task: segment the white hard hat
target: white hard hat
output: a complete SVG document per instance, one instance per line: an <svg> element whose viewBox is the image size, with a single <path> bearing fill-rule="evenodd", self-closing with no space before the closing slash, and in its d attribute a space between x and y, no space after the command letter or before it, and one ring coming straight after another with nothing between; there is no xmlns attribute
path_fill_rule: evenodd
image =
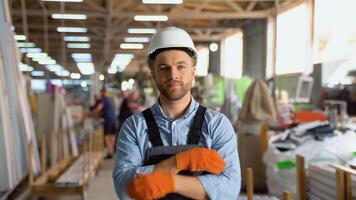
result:
<svg viewBox="0 0 356 200"><path fill-rule="evenodd" d="M160 49L169 48L185 48L189 49L193 53L196 58L197 56L197 51L192 40L192 39L186 31L182 29L175 27L167 27L156 33L151 39L147 55L147 59L149 56L155 52Z"/></svg>

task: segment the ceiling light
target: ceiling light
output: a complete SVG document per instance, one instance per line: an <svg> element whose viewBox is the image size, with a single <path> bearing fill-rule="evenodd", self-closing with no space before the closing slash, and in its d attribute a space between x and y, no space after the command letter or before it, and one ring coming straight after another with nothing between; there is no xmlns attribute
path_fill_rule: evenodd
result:
<svg viewBox="0 0 356 200"><path fill-rule="evenodd" d="M142 2L145 4L182 4L183 2L183 0L143 0Z"/></svg>
<svg viewBox="0 0 356 200"><path fill-rule="evenodd" d="M65 32L80 33L85 33L87 32L87 28L77 27L57 27L57 31L60 32Z"/></svg>
<svg viewBox="0 0 356 200"><path fill-rule="evenodd" d="M33 67L29 66L28 65L23 63L19 63L19 67L20 71L26 72L30 72L33 71Z"/></svg>
<svg viewBox="0 0 356 200"><path fill-rule="evenodd" d="M54 2L83 2L83 0L43 0L41 1Z"/></svg>
<svg viewBox="0 0 356 200"><path fill-rule="evenodd" d="M59 65L53 64L55 65L46 65L46 68L50 71L54 72L58 72L64 69L63 68L61 65Z"/></svg>
<svg viewBox="0 0 356 200"><path fill-rule="evenodd" d="M210 51L214 52L218 50L218 44L216 43L211 43L209 47Z"/></svg>
<svg viewBox="0 0 356 200"><path fill-rule="evenodd" d="M83 20L87 19L87 16L82 14L60 14L56 13L51 15L52 19L68 19L79 20Z"/></svg>
<svg viewBox="0 0 356 200"><path fill-rule="evenodd" d="M125 65L120 65L122 66L118 66L118 70L119 72L123 72L127 66Z"/></svg>
<svg viewBox="0 0 356 200"><path fill-rule="evenodd" d="M92 46L88 43L68 43L67 46L67 48L77 48L84 49L88 49Z"/></svg>
<svg viewBox="0 0 356 200"><path fill-rule="evenodd" d="M27 37L24 35L16 35L14 36L15 40L19 40L17 41L22 40L26 40Z"/></svg>
<svg viewBox="0 0 356 200"><path fill-rule="evenodd" d="M114 58L115 59L133 59L134 57L134 55L132 54L116 54Z"/></svg>
<svg viewBox="0 0 356 200"><path fill-rule="evenodd" d="M152 28L129 28L128 31L128 33L135 34L152 34L156 33L156 29Z"/></svg>
<svg viewBox="0 0 356 200"><path fill-rule="evenodd" d="M70 76L70 72L66 70L59 70L61 71L56 71L56 75L59 76L65 77Z"/></svg>
<svg viewBox="0 0 356 200"><path fill-rule="evenodd" d="M117 69L113 68L109 68L108 71L109 74L113 74L117 73Z"/></svg>
<svg viewBox="0 0 356 200"><path fill-rule="evenodd" d="M46 74L42 71L32 71L31 74L32 76L39 77L43 76Z"/></svg>
<svg viewBox="0 0 356 200"><path fill-rule="evenodd" d="M121 43L123 44L120 44L120 48L123 49L143 49L144 47L144 45L142 44L125 43Z"/></svg>
<svg viewBox="0 0 356 200"><path fill-rule="evenodd" d="M28 48L35 47L35 44L31 42L19 42L21 43L16 43L16 46L19 47L27 47Z"/></svg>
<svg viewBox="0 0 356 200"><path fill-rule="evenodd" d="M135 17L134 15L134 20L137 21L168 21L168 16L164 15L136 15Z"/></svg>
<svg viewBox="0 0 356 200"><path fill-rule="evenodd" d="M127 65L132 61L130 60L113 60L112 64L110 65L113 67L115 67L121 65Z"/></svg>
<svg viewBox="0 0 356 200"><path fill-rule="evenodd" d="M90 41L90 38L86 36L65 36L64 39L64 41L73 42L75 41L80 42L86 42Z"/></svg>
<svg viewBox="0 0 356 200"><path fill-rule="evenodd" d="M149 38L147 37L125 37L124 40L124 42L130 43L134 43L138 42L141 43L145 43L149 42Z"/></svg>
<svg viewBox="0 0 356 200"><path fill-rule="evenodd" d="M54 60L42 60L38 61L39 64L44 65L51 65L56 64L56 61Z"/></svg>
<svg viewBox="0 0 356 200"><path fill-rule="evenodd" d="M81 74L85 75L89 75L95 73L95 71L93 63L77 63L77 66L79 70L81 73Z"/></svg>
<svg viewBox="0 0 356 200"><path fill-rule="evenodd" d="M99 80L103 81L105 78L103 74L100 74L99 76Z"/></svg>
<svg viewBox="0 0 356 200"><path fill-rule="evenodd" d="M23 53L40 53L43 51L39 48L20 48L20 52Z"/></svg>
<svg viewBox="0 0 356 200"><path fill-rule="evenodd" d="M25 55L29 58L44 58L48 57L48 54L46 53L28 53Z"/></svg>
<svg viewBox="0 0 356 200"><path fill-rule="evenodd" d="M92 62L92 55L89 53L74 53L71 55L74 60L74 61L79 62Z"/></svg>
<svg viewBox="0 0 356 200"><path fill-rule="evenodd" d="M71 73L70 76L72 79L80 79L81 77L82 76L78 73Z"/></svg>
<svg viewBox="0 0 356 200"><path fill-rule="evenodd" d="M72 53L71 55L73 59L91 59L92 57L93 56L89 53Z"/></svg>

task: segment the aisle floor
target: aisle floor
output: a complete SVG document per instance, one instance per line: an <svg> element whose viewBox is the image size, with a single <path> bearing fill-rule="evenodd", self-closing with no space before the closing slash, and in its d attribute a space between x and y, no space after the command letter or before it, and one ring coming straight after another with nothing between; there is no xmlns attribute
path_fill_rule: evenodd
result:
<svg viewBox="0 0 356 200"><path fill-rule="evenodd" d="M102 164L98 171L96 175L91 181L88 188L87 196L87 200L96 200L100 199L111 200L118 200L118 197L116 195L112 179L112 170L114 166L114 159L109 159L111 160L103 160ZM54 198L47 198L45 199L58 200L81 200L80 196L64 196L66 197ZM31 200L30 193L29 189L21 195L15 200Z"/></svg>
<svg viewBox="0 0 356 200"><path fill-rule="evenodd" d="M116 195L112 179L112 172L114 165L114 159L109 159L111 160L103 160L102 164L98 171L97 175L91 181L88 188L87 199L88 200L94 200L103 199L105 196L105 200L118 200L118 197ZM53 198L49 198L52 200L81 200L80 196L67 196L69 197ZM268 196L269 195L259 195L254 197L257 200L278 200L277 198ZM29 196L29 191L28 191L24 193L26 194L20 195L22 196L16 199L17 200L28 200L32 199ZM242 193L238 200L245 200L248 198L243 194Z"/></svg>

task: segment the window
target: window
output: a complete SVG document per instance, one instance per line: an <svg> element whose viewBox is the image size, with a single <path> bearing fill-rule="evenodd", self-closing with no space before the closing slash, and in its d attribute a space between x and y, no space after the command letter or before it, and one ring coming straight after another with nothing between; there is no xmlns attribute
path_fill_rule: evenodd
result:
<svg viewBox="0 0 356 200"><path fill-rule="evenodd" d="M237 32L239 33L236 33L226 37L222 42L221 51L221 75L224 77L229 78L233 78L237 79L242 77L243 52L243 36L242 32Z"/></svg>

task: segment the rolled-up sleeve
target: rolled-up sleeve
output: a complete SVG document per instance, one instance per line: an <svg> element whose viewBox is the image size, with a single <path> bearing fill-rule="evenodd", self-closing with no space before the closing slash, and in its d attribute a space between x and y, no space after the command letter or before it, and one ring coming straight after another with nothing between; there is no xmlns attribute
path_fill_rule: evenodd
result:
<svg viewBox="0 0 356 200"><path fill-rule="evenodd" d="M224 115L220 115L219 119L212 120L208 125L208 130L211 134L212 139L213 139L211 148L216 150L222 157L226 163L226 168L221 174L217 175L210 174L204 175L198 177L202 184L206 192L211 200L236 200L239 196L241 185L241 173L239 160L237 148L237 141L235 132L230 122Z"/></svg>
<svg viewBox="0 0 356 200"><path fill-rule="evenodd" d="M137 131L134 125L135 124L132 117L126 120L123 125L118 136L116 147L116 152L115 157L116 163L112 174L115 188L117 194L121 200L125 200L130 199L127 194L126 190L127 182L133 179L136 173L143 174L147 174L152 172L154 167L153 165L146 166L142 166L143 164L144 156L139 149L138 144L136 133Z"/></svg>

